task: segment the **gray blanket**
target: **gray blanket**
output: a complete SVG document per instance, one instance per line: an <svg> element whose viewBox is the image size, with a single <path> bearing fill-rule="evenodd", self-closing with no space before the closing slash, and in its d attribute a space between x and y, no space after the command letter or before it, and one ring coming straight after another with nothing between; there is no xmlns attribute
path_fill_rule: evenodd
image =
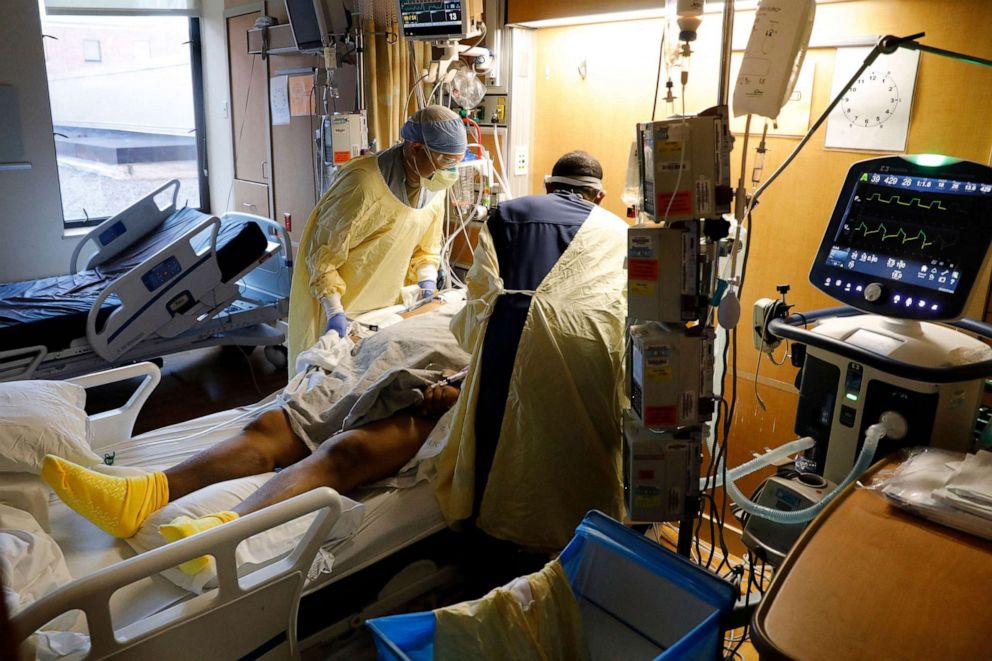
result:
<svg viewBox="0 0 992 661"><path fill-rule="evenodd" d="M280 402L294 431L312 449L338 432L385 418L403 409L420 404L423 400L422 388L440 379L444 372L461 370L469 363L469 355L459 347L449 328L451 318L460 308L462 304L449 304L435 311L420 315L380 330L352 348L349 340L326 336L310 351L313 365L296 376L281 395Z"/></svg>

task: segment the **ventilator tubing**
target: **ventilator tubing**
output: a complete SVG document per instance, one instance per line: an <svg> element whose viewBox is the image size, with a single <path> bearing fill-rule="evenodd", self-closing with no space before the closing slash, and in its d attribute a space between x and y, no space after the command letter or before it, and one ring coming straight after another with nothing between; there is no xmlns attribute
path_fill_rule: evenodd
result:
<svg viewBox="0 0 992 661"><path fill-rule="evenodd" d="M787 457L805 451L815 445L815 440L810 437L803 437L768 451L746 463L727 471L728 480L735 481ZM714 481L709 477L701 478L700 483L700 490L704 491L709 488L718 488L723 486L723 462L721 457L721 464Z"/></svg>
<svg viewBox="0 0 992 661"><path fill-rule="evenodd" d="M886 436L886 426L882 423L875 423L866 430L864 444L853 468L838 486L817 503L807 508L791 511L783 511L759 505L748 499L734 484L735 480L766 465L776 458L790 454L795 451L792 446L806 448L811 447L812 439L805 438L794 441L753 460L727 473L726 491L734 502L750 515L783 524L799 524L808 522L818 514L836 495L864 473L869 468L880 440Z"/></svg>

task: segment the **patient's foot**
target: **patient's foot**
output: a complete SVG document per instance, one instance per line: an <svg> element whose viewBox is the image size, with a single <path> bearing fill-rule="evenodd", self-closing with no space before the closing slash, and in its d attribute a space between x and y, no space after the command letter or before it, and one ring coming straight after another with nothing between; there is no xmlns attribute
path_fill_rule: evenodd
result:
<svg viewBox="0 0 992 661"><path fill-rule="evenodd" d="M185 516L180 516L174 519L170 523L159 526L159 531L163 538L170 542L174 542L218 526L238 518L238 514L231 511L223 511L195 519ZM185 574L194 575L206 568L209 564L209 556L204 555L183 563L178 566Z"/></svg>
<svg viewBox="0 0 992 661"><path fill-rule="evenodd" d="M53 455L45 455L42 468L42 477L67 505L111 535L122 538L132 537L149 515L168 504L168 481L163 472L155 472L135 477L114 477L95 472Z"/></svg>

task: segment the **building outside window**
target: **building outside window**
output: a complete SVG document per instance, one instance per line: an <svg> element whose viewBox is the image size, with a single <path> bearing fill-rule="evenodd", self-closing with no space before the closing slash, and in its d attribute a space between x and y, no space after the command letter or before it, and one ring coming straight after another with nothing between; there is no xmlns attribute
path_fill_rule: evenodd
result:
<svg viewBox="0 0 992 661"><path fill-rule="evenodd" d="M100 41L98 40L89 39L83 41L84 62L93 62L98 63L102 61L101 54Z"/></svg>
<svg viewBox="0 0 992 661"><path fill-rule="evenodd" d="M48 80L65 225L69 227L93 225L111 216L174 178L181 181L179 205L206 208L206 182L202 127L202 90L196 88L200 80L198 22L194 17L159 15L46 15L45 0L40 0Z"/></svg>

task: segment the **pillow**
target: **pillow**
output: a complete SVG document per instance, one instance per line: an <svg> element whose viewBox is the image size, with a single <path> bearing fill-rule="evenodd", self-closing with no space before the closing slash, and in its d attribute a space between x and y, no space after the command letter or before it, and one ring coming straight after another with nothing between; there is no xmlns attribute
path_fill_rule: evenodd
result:
<svg viewBox="0 0 992 661"><path fill-rule="evenodd" d="M167 544L157 528L182 515L194 518L233 509L277 473L267 473L214 484L176 500L154 513L133 537L125 540L136 552L141 553ZM236 555L239 577L287 556L297 546L316 516L315 512L298 518L244 540L238 547ZM216 584L216 570L213 560L208 568L191 577L177 568L166 569L161 575L181 588L197 594L210 589ZM358 528L363 516L363 505L353 500L342 496L342 514L334 524L326 541L339 540L352 536Z"/></svg>
<svg viewBox="0 0 992 661"><path fill-rule="evenodd" d="M41 529L40 525L29 513L5 504L0 504L0 575L3 585L3 596L9 613L13 615L72 580L61 550L53 539ZM24 658L44 659L60 657L77 652L80 659L89 647L86 623L81 611L71 610L55 618L40 631L33 634L25 641Z"/></svg>
<svg viewBox="0 0 992 661"><path fill-rule="evenodd" d="M85 389L73 383L50 381L22 381L0 384L0 472L24 472L40 474L43 457L49 453L87 467L101 462L101 458L90 449L92 434L88 416L83 408L86 397Z"/></svg>

